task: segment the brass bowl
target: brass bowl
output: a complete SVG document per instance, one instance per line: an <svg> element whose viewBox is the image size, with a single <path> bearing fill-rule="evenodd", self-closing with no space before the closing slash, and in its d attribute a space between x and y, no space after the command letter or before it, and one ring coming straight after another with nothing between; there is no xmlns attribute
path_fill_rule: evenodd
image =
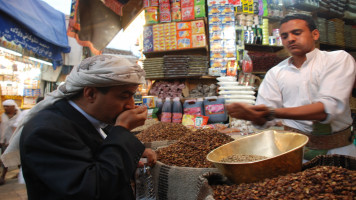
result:
<svg viewBox="0 0 356 200"><path fill-rule="evenodd" d="M237 184L242 183L249 183L259 181L264 179L301 171L303 158L303 149L308 141L308 137L302 134L292 132L268 130L254 135L244 137L223 145L212 151L207 156L207 160L214 163L214 164L219 170L222 173L232 181ZM269 158L251 162L219 162L224 158L235 154L256 155L264 156Z"/></svg>

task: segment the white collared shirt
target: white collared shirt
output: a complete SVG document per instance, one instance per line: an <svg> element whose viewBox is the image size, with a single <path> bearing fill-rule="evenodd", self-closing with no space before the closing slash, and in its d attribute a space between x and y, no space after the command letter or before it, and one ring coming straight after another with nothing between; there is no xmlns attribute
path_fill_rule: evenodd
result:
<svg viewBox="0 0 356 200"><path fill-rule="evenodd" d="M349 99L355 79L356 71L356 66L354 58L349 54L344 51L335 51L331 52L321 51L318 48L306 54L307 59L299 69L294 66L291 61L291 57L283 61L268 71L262 83L259 88L256 104L264 104L275 108L292 107L296 107L313 103L318 102L324 103L325 111L328 115L326 120L321 123L330 123L333 132L343 130L352 124L351 113L349 103ZM283 124L300 130L304 132L312 132L312 121L302 120L294 120L282 119Z"/></svg>
<svg viewBox="0 0 356 200"><path fill-rule="evenodd" d="M105 139L107 135L105 133L102 129L102 128L106 127L107 124L103 123L102 123L98 120L88 114L76 104L73 101L69 100L68 101L70 105L71 105L82 114L84 115L101 135L104 139Z"/></svg>

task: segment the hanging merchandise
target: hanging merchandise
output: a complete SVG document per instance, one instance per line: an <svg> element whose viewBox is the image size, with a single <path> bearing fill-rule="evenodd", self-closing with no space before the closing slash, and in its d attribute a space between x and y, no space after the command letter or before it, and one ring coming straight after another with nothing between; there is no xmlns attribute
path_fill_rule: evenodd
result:
<svg viewBox="0 0 356 200"><path fill-rule="evenodd" d="M242 63L242 69L244 73L252 73L253 69L253 66L252 61L249 55L248 56L248 52L246 49L244 52Z"/></svg>

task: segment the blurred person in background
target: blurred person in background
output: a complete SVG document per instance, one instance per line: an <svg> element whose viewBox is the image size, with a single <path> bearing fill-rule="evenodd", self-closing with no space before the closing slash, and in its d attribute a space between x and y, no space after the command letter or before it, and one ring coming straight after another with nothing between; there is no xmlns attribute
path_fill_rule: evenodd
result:
<svg viewBox="0 0 356 200"><path fill-rule="evenodd" d="M21 115L21 111L18 107L15 101L11 99L7 100L5 100L2 104L4 109L4 113L1 115L0 134L0 141L1 153L3 153L6 149L9 144L10 139L16 127L15 125L16 121L19 117ZM5 177L8 170L8 168L6 167L1 163L2 170L0 178L0 185L3 185L5 182Z"/></svg>

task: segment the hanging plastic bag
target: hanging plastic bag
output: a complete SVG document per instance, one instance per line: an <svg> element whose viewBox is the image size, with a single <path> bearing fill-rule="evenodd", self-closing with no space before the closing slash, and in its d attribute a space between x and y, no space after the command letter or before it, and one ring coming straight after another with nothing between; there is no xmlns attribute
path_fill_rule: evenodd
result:
<svg viewBox="0 0 356 200"><path fill-rule="evenodd" d="M248 51L245 50L243 56L242 65L242 69L244 73L252 73L253 69L253 64L251 59L248 54Z"/></svg>
<svg viewBox="0 0 356 200"><path fill-rule="evenodd" d="M151 172L151 168L145 164L144 167L141 168L137 168L136 173L135 181L136 187L136 200L156 200L156 195L154 189L153 178Z"/></svg>

